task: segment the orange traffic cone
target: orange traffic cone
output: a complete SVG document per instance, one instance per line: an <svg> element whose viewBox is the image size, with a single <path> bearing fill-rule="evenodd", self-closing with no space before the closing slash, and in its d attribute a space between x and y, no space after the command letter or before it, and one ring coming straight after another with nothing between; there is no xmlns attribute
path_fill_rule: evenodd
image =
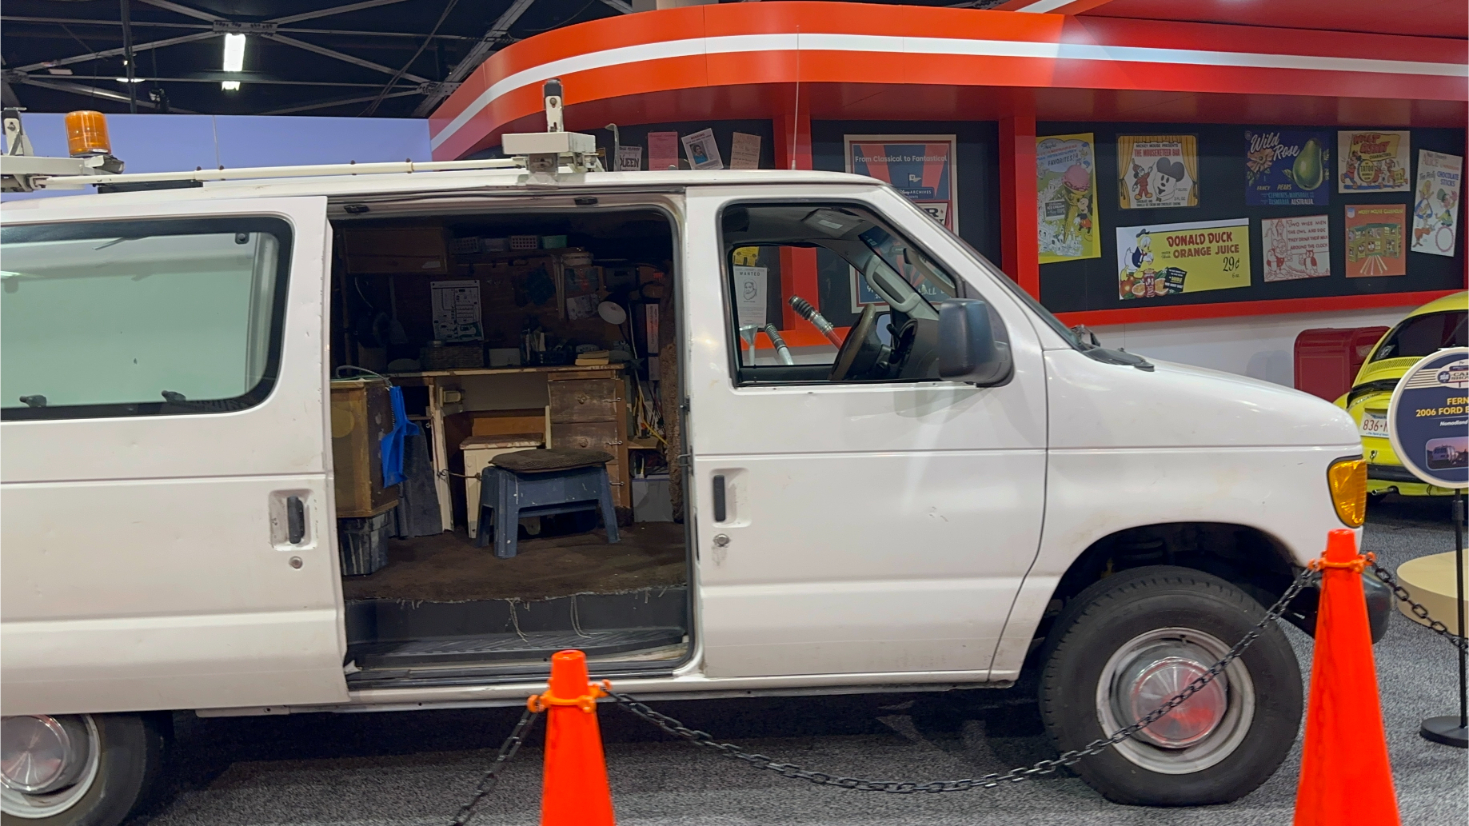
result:
<svg viewBox="0 0 1469 826"><path fill-rule="evenodd" d="M1347 529L1331 530L1323 559L1313 563L1322 569L1322 586L1318 614L1302 764L1293 826L1396 826L1400 823L1384 731L1361 573L1367 560L1357 553L1354 534Z"/></svg>
<svg viewBox="0 0 1469 826"><path fill-rule="evenodd" d="M585 654L578 650L564 650L553 655L548 691L529 700L534 710L545 709L548 717L543 777L542 826L614 826L614 816L596 712L596 699L605 694L602 689L589 683Z"/></svg>

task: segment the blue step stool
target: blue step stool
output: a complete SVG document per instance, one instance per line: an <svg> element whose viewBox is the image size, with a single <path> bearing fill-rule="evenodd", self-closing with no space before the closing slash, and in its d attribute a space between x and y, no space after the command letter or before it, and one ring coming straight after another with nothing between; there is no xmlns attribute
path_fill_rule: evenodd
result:
<svg viewBox="0 0 1469 826"><path fill-rule="evenodd" d="M475 543L478 548L488 544L490 532L486 526L494 522L495 555L501 559L516 556L518 523L520 518L586 511L600 511L610 544L620 541L606 464L615 458L604 451L573 449L530 449L497 455L481 473L479 529Z"/></svg>

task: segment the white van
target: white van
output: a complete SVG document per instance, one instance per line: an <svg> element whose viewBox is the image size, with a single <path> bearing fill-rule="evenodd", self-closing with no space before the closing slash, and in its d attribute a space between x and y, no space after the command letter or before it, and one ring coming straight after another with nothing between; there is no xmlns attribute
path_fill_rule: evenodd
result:
<svg viewBox="0 0 1469 826"><path fill-rule="evenodd" d="M814 172L750 171L532 174L499 161L442 171L371 174L346 167L153 189L147 176L120 176L112 192L4 205L0 433L3 450L3 810L5 823L118 824L154 778L173 711L212 716L511 705L542 689L552 650L585 648L595 675L648 699L1012 686L1026 667L1040 669L1040 711L1058 750L1078 748L1137 719L1207 669L1252 627L1336 528L1361 526L1365 493L1360 439L1349 417L1329 403L1273 384L1140 358L1081 340L983 258L891 188L871 178ZM361 312L382 294L345 270L344 235L427 227L458 237L549 236L660 272L665 386L669 463L686 493L672 522L626 526L620 544L587 544L504 558L470 544L457 515L444 533L392 541L391 580L341 576L329 396L334 366L353 363L384 317ZM1119 803L1181 805L1229 802L1260 785L1289 753L1302 717L1301 671L1282 631L1273 626L1208 689L1143 733L1075 766L1088 783ZM788 330L788 349L743 334L735 260L769 262L770 293L802 297L832 318L841 347ZM436 377L430 432L455 408L513 392L449 370ZM846 282L876 299L845 306L776 282L779 262L802 261L818 275L809 290ZM516 312L520 296L485 281L483 313ZM647 387L629 374L619 403ZM428 410L408 389L410 416ZM1310 599L1293 616L1310 627Z"/></svg>

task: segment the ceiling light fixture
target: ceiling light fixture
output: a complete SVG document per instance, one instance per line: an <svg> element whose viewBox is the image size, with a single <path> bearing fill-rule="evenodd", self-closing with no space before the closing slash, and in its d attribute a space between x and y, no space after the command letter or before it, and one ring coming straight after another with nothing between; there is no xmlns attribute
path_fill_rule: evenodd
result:
<svg viewBox="0 0 1469 826"><path fill-rule="evenodd" d="M114 81L121 83L139 83L144 82L144 78L134 78L130 79L125 77L116 77Z"/></svg>
<svg viewBox="0 0 1469 826"><path fill-rule="evenodd" d="M246 39L245 34L232 33L224 35L223 61L223 71L230 72L241 72L243 67ZM240 88L240 81L222 81L221 88L226 91L234 91Z"/></svg>

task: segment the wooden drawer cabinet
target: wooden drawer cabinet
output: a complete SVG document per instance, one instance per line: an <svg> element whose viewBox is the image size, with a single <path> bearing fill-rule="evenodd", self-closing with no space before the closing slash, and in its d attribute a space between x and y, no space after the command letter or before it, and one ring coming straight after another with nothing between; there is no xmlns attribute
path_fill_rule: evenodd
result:
<svg viewBox="0 0 1469 826"><path fill-rule="evenodd" d="M399 486L384 487L380 454L380 441L395 426L387 382L379 380L331 381L330 390L333 463L335 475L336 516L340 518L357 518L373 516L392 508L399 500Z"/></svg>
<svg viewBox="0 0 1469 826"><path fill-rule="evenodd" d="M608 379L555 380L548 384L552 424L582 422L608 422L617 420L619 410L623 409L622 400L623 381Z"/></svg>
<svg viewBox="0 0 1469 826"><path fill-rule="evenodd" d="M605 450L616 458L607 466L615 506L630 509L631 493L627 470L627 414L625 383L619 372L589 373L570 373L563 377L556 377L548 381L552 447Z"/></svg>

